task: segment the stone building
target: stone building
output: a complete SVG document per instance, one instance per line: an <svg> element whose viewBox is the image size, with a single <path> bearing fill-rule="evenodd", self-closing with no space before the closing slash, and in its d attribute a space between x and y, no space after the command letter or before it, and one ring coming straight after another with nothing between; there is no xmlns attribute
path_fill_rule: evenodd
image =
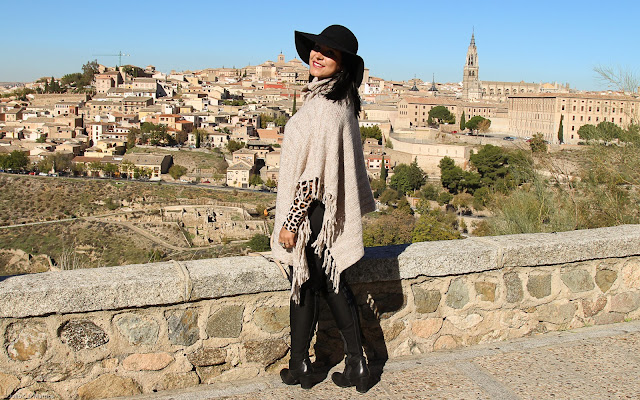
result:
<svg viewBox="0 0 640 400"><path fill-rule="evenodd" d="M509 128L516 136L525 137L540 133L551 143L557 143L560 119L563 123L563 139L566 144L577 144L580 139L577 133L580 127L586 124L596 125L603 121L611 122L623 128L627 128L633 121L638 121L640 114L640 99L633 97L614 95L580 94L536 94L511 96L508 101L509 115Z"/></svg>

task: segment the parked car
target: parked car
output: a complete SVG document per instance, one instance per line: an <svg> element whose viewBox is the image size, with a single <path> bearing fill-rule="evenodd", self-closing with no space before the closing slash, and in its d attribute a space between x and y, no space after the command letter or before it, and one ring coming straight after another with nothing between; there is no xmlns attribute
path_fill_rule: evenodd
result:
<svg viewBox="0 0 640 400"><path fill-rule="evenodd" d="M516 138L512 136L507 136L503 138L503 140L512 141L514 141Z"/></svg>

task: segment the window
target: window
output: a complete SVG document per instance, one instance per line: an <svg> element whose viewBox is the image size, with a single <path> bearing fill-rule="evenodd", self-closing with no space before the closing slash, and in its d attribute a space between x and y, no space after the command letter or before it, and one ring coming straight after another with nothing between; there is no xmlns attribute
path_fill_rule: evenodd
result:
<svg viewBox="0 0 640 400"><path fill-rule="evenodd" d="M572 116L572 120L575 121L575 116L576 115Z"/></svg>
<svg viewBox="0 0 640 400"><path fill-rule="evenodd" d="M597 107L596 110L596 112L600 112L600 107Z"/></svg>
<svg viewBox="0 0 640 400"><path fill-rule="evenodd" d="M576 111L576 106L573 106L573 111Z"/></svg>
<svg viewBox="0 0 640 400"><path fill-rule="evenodd" d="M565 104L564 106L563 104L561 110L563 110L564 112L565 108Z"/></svg>
<svg viewBox="0 0 640 400"><path fill-rule="evenodd" d="M581 106L581 111L584 111L584 106Z"/></svg>
<svg viewBox="0 0 640 400"><path fill-rule="evenodd" d="M575 126L572 126L571 129L573 131L575 131Z"/></svg>
<svg viewBox="0 0 640 400"><path fill-rule="evenodd" d="M600 121L599 120L599 117L596 117L596 122Z"/></svg>
<svg viewBox="0 0 640 400"><path fill-rule="evenodd" d="M590 106L589 105L588 111L591 112L592 111L592 107Z"/></svg>
<svg viewBox="0 0 640 400"><path fill-rule="evenodd" d="M580 116L580 121L583 121L583 116Z"/></svg>

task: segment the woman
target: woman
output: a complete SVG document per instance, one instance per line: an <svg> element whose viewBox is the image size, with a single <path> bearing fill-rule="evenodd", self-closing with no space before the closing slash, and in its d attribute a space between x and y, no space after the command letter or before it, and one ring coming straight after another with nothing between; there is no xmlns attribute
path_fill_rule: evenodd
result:
<svg viewBox="0 0 640 400"><path fill-rule="evenodd" d="M274 231L272 238L273 257L290 266L292 283L290 307L291 339L291 354L289 366L280 372L283 382L290 385L299 384L305 389L313 386L312 376L313 372L308 352L317 322L319 294L325 298L333 315L344 342L346 356L344 372L332 374L333 381L340 387L356 386L357 391L365 392L368 388L369 372L363 353L357 306L353 294L342 276L344 271L364 255L361 216L376 209L365 168L357 117L360 111L358 88L363 79L364 61L357 55L358 43L352 32L344 26L331 25L318 35L295 31L296 48L301 59L308 64L312 80L304 91L305 103L286 125L282 149Z"/></svg>

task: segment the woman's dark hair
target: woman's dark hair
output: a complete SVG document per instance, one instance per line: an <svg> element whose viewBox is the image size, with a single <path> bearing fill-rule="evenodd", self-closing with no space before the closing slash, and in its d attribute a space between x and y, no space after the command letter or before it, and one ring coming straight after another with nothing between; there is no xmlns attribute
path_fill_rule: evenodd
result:
<svg viewBox="0 0 640 400"><path fill-rule="evenodd" d="M356 83L357 73L359 69L359 62L355 58L343 53L343 56L341 65L342 69L333 76L335 81L332 88L325 96L327 98L334 101L338 101L346 98L353 107L356 118L359 116L361 109L361 101ZM310 80L314 78L311 75Z"/></svg>

